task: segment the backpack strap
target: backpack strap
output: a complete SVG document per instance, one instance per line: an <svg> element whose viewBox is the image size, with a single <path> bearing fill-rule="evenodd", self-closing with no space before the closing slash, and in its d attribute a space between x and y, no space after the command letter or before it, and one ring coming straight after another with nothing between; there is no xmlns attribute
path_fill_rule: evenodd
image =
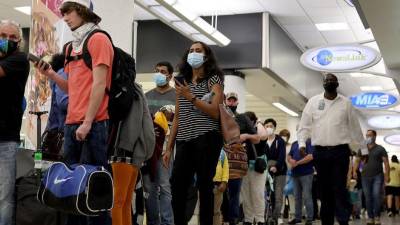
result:
<svg viewBox="0 0 400 225"><path fill-rule="evenodd" d="M96 33L102 33L106 35L110 40L111 43L114 49L114 45L112 41L111 36L105 31L100 29L96 29L89 33L87 37L86 37L82 47L82 51L81 55L71 56L72 50L72 42L68 42L64 45L63 50L64 55L65 53L66 59L64 66L66 66L69 62L78 60L83 59L86 66L91 70L92 70L92 58L89 51L87 46L88 44L89 39Z"/></svg>
<svg viewBox="0 0 400 225"><path fill-rule="evenodd" d="M90 38L95 34L98 33L102 33L106 35L109 39L114 49L114 45L111 36L105 31L100 29L96 29L89 33L85 40L83 44L82 50L82 54L81 54L84 61L87 67L91 70L92 70L92 58L89 51L87 46Z"/></svg>
<svg viewBox="0 0 400 225"><path fill-rule="evenodd" d="M62 53L66 56L65 57L64 67L68 65L67 64L71 62L72 61L79 60L81 58L80 55L75 56L71 56L72 50L72 41L71 41L64 44Z"/></svg>

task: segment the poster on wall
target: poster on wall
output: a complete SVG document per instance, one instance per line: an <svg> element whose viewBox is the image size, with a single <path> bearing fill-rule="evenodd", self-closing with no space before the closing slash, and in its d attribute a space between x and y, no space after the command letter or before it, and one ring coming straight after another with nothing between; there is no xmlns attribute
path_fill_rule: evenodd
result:
<svg viewBox="0 0 400 225"><path fill-rule="evenodd" d="M29 51L30 52L46 61L49 61L52 55L61 51L63 44L72 39L71 32L63 20L59 10L63 0L32 0L32 20L30 32ZM48 78L43 75L33 67L31 67L31 71L27 86L28 92L28 111L35 112L50 111L51 91ZM27 114L27 137L34 146L37 146L36 140L37 136L42 134L37 134L37 115ZM46 126L49 114L41 115L42 133Z"/></svg>

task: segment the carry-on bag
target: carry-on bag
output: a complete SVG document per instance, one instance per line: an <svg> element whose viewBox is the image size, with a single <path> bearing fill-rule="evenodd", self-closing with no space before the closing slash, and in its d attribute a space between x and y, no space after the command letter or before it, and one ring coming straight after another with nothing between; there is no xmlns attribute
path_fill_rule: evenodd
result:
<svg viewBox="0 0 400 225"><path fill-rule="evenodd" d="M102 212L111 210L113 206L113 182L111 174L101 166L84 165L73 165L70 167L61 162L57 162L50 166L50 167L45 173L39 189L37 193L37 197L40 202L45 205L64 212L78 215L91 216L95 216Z"/></svg>

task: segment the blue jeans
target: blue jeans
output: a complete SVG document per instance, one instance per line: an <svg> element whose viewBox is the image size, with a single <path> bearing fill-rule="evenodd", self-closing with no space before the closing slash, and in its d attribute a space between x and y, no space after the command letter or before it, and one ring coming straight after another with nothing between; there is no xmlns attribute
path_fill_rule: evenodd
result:
<svg viewBox="0 0 400 225"><path fill-rule="evenodd" d="M373 218L378 217L380 216L382 199L383 178L383 174L378 174L378 175L371 177L362 177L362 186L365 197L366 202L366 206L369 218Z"/></svg>
<svg viewBox="0 0 400 225"><path fill-rule="evenodd" d="M313 219L314 208L313 207L312 190L313 174L309 174L309 175L300 176L296 177L292 177L293 180L295 201L295 218L299 220L301 220L302 216L303 200L306 208L307 217L307 220L312 221Z"/></svg>
<svg viewBox="0 0 400 225"><path fill-rule="evenodd" d="M171 203L172 197L171 190L171 186L169 181L172 171L172 160L170 160L170 164L169 169L165 168L162 163L162 158L160 158L157 164L157 168L154 181L151 181L150 174L145 174L143 177L145 191L149 194L147 201L146 199L147 219L147 225L174 225L173 212Z"/></svg>
<svg viewBox="0 0 400 225"><path fill-rule="evenodd" d="M103 121L99 122L94 122L88 135L85 141L76 141L76 131L80 125L79 124L65 125L64 132L64 162L69 165L80 163L93 165L104 166L106 169L108 165L107 152L108 128L108 121ZM105 212L96 217L89 217L69 215L67 225L111 225L111 218L109 212Z"/></svg>
<svg viewBox="0 0 400 225"><path fill-rule="evenodd" d="M240 203L239 201L241 188L242 180L241 178L237 179L229 179L228 183L229 203L229 216L228 221L230 222L234 222L238 220L240 216Z"/></svg>
<svg viewBox="0 0 400 225"><path fill-rule="evenodd" d="M18 145L16 142L0 142L0 225L9 225L14 224L13 220L15 200L14 196L16 173L16 153Z"/></svg>

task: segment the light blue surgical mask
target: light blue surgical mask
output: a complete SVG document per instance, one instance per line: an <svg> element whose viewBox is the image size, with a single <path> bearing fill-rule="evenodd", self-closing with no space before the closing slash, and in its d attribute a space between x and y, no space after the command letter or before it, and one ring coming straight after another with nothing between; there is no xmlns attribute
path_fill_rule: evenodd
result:
<svg viewBox="0 0 400 225"><path fill-rule="evenodd" d="M373 144L375 142L375 138L371 137L367 137L366 141L365 139L367 146L369 144Z"/></svg>
<svg viewBox="0 0 400 225"><path fill-rule="evenodd" d="M202 53L191 52L193 53L189 53L187 58L187 62L192 68L196 69L202 66L204 62L204 54Z"/></svg>
<svg viewBox="0 0 400 225"><path fill-rule="evenodd" d="M165 86L167 83L167 77L163 74L159 73L155 73L153 77L155 84L159 87Z"/></svg>

